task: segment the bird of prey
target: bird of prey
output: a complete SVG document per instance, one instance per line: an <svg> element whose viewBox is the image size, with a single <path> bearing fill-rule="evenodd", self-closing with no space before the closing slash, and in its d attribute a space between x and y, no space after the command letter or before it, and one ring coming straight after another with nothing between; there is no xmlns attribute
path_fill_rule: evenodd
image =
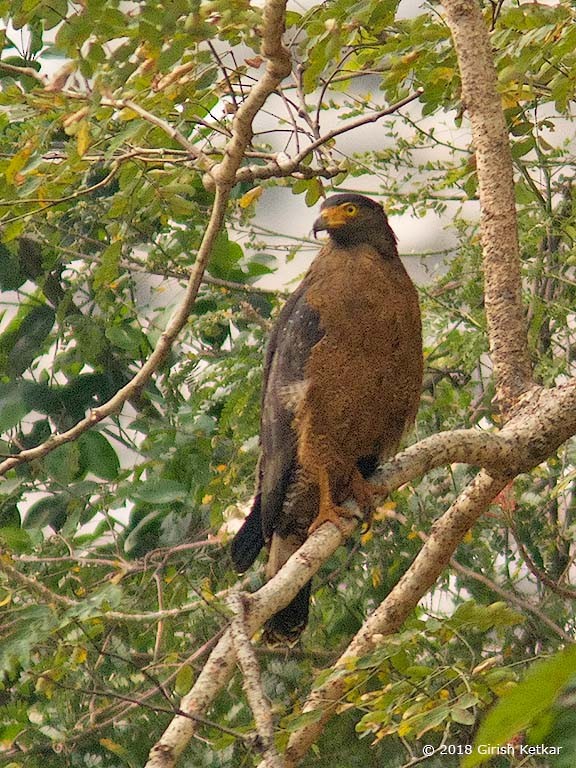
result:
<svg viewBox="0 0 576 768"><path fill-rule="evenodd" d="M394 455L405 430L414 422L419 402L423 370L421 322L417 292L399 257L395 238L381 204L359 194L336 194L323 202L313 233L325 232L329 235L301 283L284 306L270 335L265 361L260 434L261 453L258 469L258 484L252 509L233 541L231 552L235 569L241 573L249 568L264 545L268 548L267 579L272 577L315 529L328 520L340 527L342 517L351 514L340 506L350 495L366 513L370 508L372 487L366 480L381 460ZM294 643L307 623L310 588L308 583L288 606L271 618L264 629L267 641Z"/></svg>

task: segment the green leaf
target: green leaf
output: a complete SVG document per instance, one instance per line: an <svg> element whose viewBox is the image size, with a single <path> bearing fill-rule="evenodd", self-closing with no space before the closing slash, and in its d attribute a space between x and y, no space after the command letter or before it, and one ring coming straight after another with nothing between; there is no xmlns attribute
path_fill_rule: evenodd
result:
<svg viewBox="0 0 576 768"><path fill-rule="evenodd" d="M41 351L43 343L51 331L55 321L55 313L52 308L44 304L31 304L20 308L19 312L0 339L0 344L7 352L7 371L11 376L18 375L24 372Z"/></svg>
<svg viewBox="0 0 576 768"><path fill-rule="evenodd" d="M4 291L9 291L16 290L21 287L26 280L26 276L22 274L17 260L3 244L0 244L0 288Z"/></svg>
<svg viewBox="0 0 576 768"><path fill-rule="evenodd" d="M186 664L181 667L176 676L175 683L175 692L180 696L184 696L191 689L194 679L194 671L190 665Z"/></svg>
<svg viewBox="0 0 576 768"><path fill-rule="evenodd" d="M83 469L81 463L80 449L77 442L71 442L57 447L43 459L44 466L48 474L54 479L63 485L65 485L78 478L83 474Z"/></svg>
<svg viewBox="0 0 576 768"><path fill-rule="evenodd" d="M25 528L30 529L36 528L41 529L47 526L51 526L54 530L58 531L62 528L66 521L70 497L66 494L50 495L39 500L30 507L27 512L23 524Z"/></svg>
<svg viewBox="0 0 576 768"><path fill-rule="evenodd" d="M114 346L132 353L135 357L139 357L145 348L146 344L146 338L143 333L139 329L127 324L122 325L114 325L107 328L105 332L106 337Z"/></svg>
<svg viewBox="0 0 576 768"><path fill-rule="evenodd" d="M289 732L294 732L302 728L320 721L323 714L322 710L311 710L313 711L305 712L293 718L286 718L282 723L283 727Z"/></svg>
<svg viewBox="0 0 576 768"><path fill-rule="evenodd" d="M460 707L451 707L450 714L453 721L465 725L473 725L476 721L476 717L474 713Z"/></svg>
<svg viewBox="0 0 576 768"><path fill-rule="evenodd" d="M4 546L17 553L22 554L31 552L33 548L33 543L28 533L21 528L13 527L4 527L0 529L0 541Z"/></svg>
<svg viewBox="0 0 576 768"><path fill-rule="evenodd" d="M120 469L120 462L116 452L108 440L99 432L91 430L82 435L78 441L80 452L80 462L86 472L90 472L99 477L106 480L116 480Z"/></svg>
<svg viewBox="0 0 576 768"><path fill-rule="evenodd" d="M415 733L416 738L420 738L423 734L432 729L437 727L449 717L450 713L450 708L446 705L441 705L431 710L420 713L406 719L401 725L399 731L401 734Z"/></svg>
<svg viewBox="0 0 576 768"><path fill-rule="evenodd" d="M122 242L118 240L107 247L102 253L99 265L94 272L94 287L97 291L102 288L110 288L114 281L118 278L119 272L119 264L122 252Z"/></svg>
<svg viewBox="0 0 576 768"><path fill-rule="evenodd" d="M30 410L23 400L22 395L18 388L11 385L4 385L0 384L0 433L4 433L17 425L28 412Z"/></svg>
<svg viewBox="0 0 576 768"><path fill-rule="evenodd" d="M141 482L135 483L130 490L129 497L135 499L152 504L168 504L177 501L184 501L187 497L188 493L186 488L180 483L174 480L157 478Z"/></svg>

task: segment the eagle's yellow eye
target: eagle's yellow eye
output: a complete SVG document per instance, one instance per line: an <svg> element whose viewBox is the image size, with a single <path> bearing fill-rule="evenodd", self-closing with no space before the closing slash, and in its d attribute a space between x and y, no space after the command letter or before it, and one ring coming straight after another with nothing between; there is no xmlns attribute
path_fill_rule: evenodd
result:
<svg viewBox="0 0 576 768"><path fill-rule="evenodd" d="M352 204L348 204L345 208L345 213L349 216L353 216L357 214L358 209L356 205Z"/></svg>

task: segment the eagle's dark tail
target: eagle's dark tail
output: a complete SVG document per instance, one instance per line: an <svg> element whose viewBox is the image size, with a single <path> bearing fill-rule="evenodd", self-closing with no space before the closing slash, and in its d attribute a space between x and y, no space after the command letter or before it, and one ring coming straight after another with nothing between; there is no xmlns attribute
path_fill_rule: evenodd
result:
<svg viewBox="0 0 576 768"><path fill-rule="evenodd" d="M261 515L261 496L259 492L254 501L251 511L233 540L231 546L231 555L234 566L237 572L243 573L252 565L265 543L262 530Z"/></svg>
<svg viewBox="0 0 576 768"><path fill-rule="evenodd" d="M303 587L290 604L269 619L264 628L264 639L266 643L273 645L292 645L297 641L307 623L308 617L311 586L309 583ZM236 571L243 574L254 562L265 543L262 529L261 516L261 498L259 492L254 501L251 511L233 540L231 546L231 556ZM279 569L283 563L299 546L292 544L293 549L286 552L283 547L287 542L280 540L272 545L274 552L278 551L274 545L280 543L280 547L282 560L275 567L272 573Z"/></svg>
<svg viewBox="0 0 576 768"><path fill-rule="evenodd" d="M309 606L311 586L310 582L303 587L290 604L269 619L266 623L264 629L264 641L270 645L292 645L297 642L308 621Z"/></svg>

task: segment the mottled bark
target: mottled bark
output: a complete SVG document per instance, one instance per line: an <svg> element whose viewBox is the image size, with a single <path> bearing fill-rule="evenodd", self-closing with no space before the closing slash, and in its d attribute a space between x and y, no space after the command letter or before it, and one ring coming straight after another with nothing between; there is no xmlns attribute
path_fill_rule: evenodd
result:
<svg viewBox="0 0 576 768"><path fill-rule="evenodd" d="M477 0L442 0L448 25L452 34L461 76L463 106L470 120L475 151L481 210L481 226L485 287L485 306L498 401L504 416L519 395L533 384L528 350L525 314L521 298L520 264L512 161L508 132L497 87L497 78L488 31Z"/></svg>
<svg viewBox="0 0 576 768"><path fill-rule="evenodd" d="M385 464L374 479L390 491L436 467L460 461L490 467L496 479L483 470L433 527L428 540L407 572L381 605L362 627L340 661L365 652L377 644L381 636L397 630L422 597L440 576L465 534L511 477L530 470L555 451L565 440L576 432L576 379L554 390L535 389L525 396L503 429L495 435L471 429L441 433L412 446ZM245 630L248 636L253 635L272 614L285 607L357 526L352 520L342 520L344 534L333 525L325 525L315 532L288 561L278 574L254 594L244 596ZM182 699L180 710L154 749L148 768L172 768L177 758L194 734L200 721L193 719L207 710L235 671L236 655L230 628L225 633L210 656L190 693ZM319 735L322 727L334 713L337 688L321 688L323 697L316 693L306 704L306 710L319 709L323 712L319 723L302 728L292 735L286 757L287 765L295 765Z"/></svg>
<svg viewBox="0 0 576 768"><path fill-rule="evenodd" d="M386 598L366 621L334 666L334 670L347 667L350 661L367 654L376 648L382 636L397 632L413 609L432 586L449 562L456 548L468 530L483 512L494 497L507 483L503 480L495 480L482 471L435 525L429 537L411 566ZM320 735L326 723L334 714L347 686L345 678L332 678L313 690L302 711L322 711L320 720L300 728L291 736L285 755L287 768L295 767Z"/></svg>

